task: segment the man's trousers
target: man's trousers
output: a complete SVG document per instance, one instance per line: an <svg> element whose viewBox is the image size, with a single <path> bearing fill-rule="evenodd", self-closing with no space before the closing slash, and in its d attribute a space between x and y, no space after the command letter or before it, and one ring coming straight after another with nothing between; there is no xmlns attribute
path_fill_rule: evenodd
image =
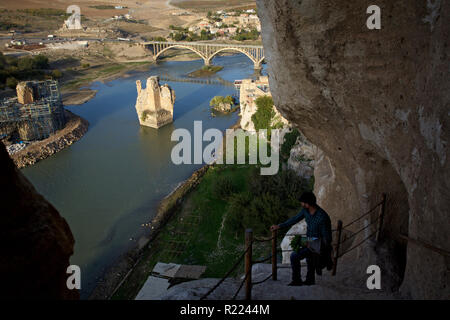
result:
<svg viewBox="0 0 450 320"><path fill-rule="evenodd" d="M306 281L311 282L315 282L315 260L313 256L314 254L310 249L306 248L302 248L296 252L297 251L292 252L290 257L292 272L292 280L297 282L301 281L301 260L306 259L307 265L307 272Z"/></svg>

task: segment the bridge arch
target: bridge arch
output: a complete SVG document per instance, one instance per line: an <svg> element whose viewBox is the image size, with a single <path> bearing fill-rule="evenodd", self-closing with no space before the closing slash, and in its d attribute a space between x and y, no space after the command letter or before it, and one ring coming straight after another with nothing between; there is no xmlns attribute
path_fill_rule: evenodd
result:
<svg viewBox="0 0 450 320"><path fill-rule="evenodd" d="M209 59L203 55L203 53L197 50L192 47L184 45L180 45L176 44L178 45L171 45L163 49L156 54L154 57L155 62L161 54L171 49L176 48L180 48L187 49L195 53L201 57L205 62Z"/></svg>
<svg viewBox="0 0 450 320"><path fill-rule="evenodd" d="M246 55L254 64L254 69L261 69L261 65L265 57L261 47L253 46L242 46L219 44L192 43L175 42L171 43L167 42L149 42L145 44L152 44L154 57L152 58L156 61L161 54L173 48L178 48L192 51L204 60L205 65L210 65L213 58L218 54L225 51L234 51Z"/></svg>
<svg viewBox="0 0 450 320"><path fill-rule="evenodd" d="M211 60L219 53L225 51L235 51L241 53L245 55L253 62L255 66L258 64L258 61L250 54L246 51L238 48L229 47L231 48L223 48L216 51L211 54L207 59L207 64L210 64Z"/></svg>

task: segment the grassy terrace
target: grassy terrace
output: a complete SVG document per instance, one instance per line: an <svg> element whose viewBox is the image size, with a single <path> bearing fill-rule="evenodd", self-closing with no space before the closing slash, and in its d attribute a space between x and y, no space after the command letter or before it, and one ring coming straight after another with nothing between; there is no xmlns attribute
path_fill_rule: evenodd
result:
<svg viewBox="0 0 450 320"><path fill-rule="evenodd" d="M271 177L260 178L258 165L214 165L208 169L198 186L187 195L182 204L177 210L152 243L150 248L145 249L142 258L135 268L113 297L113 299L134 299L157 262L203 265L208 266L203 277L220 278L230 269L243 252L244 246L244 231L246 226L240 225L241 222L253 228L255 236L269 236L268 229L271 224L280 222L296 213L298 206L292 203L291 199L275 199L277 195L267 195L264 190L253 190L255 184L265 185L272 184L274 189L279 189L281 185L289 180L284 172ZM255 243L253 251L253 259L262 259L270 254L270 242ZM250 208L248 212L239 208L238 199L250 197L250 202L244 205ZM304 180L300 189L294 190L295 195L311 186ZM233 277L243 273L243 261L233 275ZM231 182L232 186L223 186ZM241 218L240 213L247 215ZM230 189L229 196L225 195ZM260 212L265 210L270 212Z"/></svg>
<svg viewBox="0 0 450 320"><path fill-rule="evenodd" d="M186 198L184 202L171 219L162 229L150 248L145 251L141 261L113 297L113 299L134 299L153 268L158 261L165 262L206 265L207 267L204 277L221 277L232 265L242 251L243 245L243 235L237 237L229 230L221 226L228 206L227 202L216 198L212 193L212 185L218 176L226 175L240 183L242 190L248 189L245 181L252 169L248 166L242 167L234 167L229 170L221 170L216 167L211 167L202 179L201 183ZM176 247L179 240L181 245Z"/></svg>

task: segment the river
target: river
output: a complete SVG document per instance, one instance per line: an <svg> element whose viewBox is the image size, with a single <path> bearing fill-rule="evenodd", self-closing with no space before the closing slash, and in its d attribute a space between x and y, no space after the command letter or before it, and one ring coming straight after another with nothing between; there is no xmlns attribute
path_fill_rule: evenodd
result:
<svg viewBox="0 0 450 320"><path fill-rule="evenodd" d="M69 110L89 121L89 130L83 138L68 148L22 171L40 193L52 203L69 224L75 239L75 252L70 263L80 266L82 279L81 296L87 298L106 268L128 249L136 244L137 239L146 231L142 225L151 221L156 212L158 202L202 165L174 165L171 160L171 149L177 143L170 141L171 132L177 128L187 128L193 135L193 121L202 120L203 130L214 128L225 130L238 120L238 113L211 117L209 102L213 96L235 94L235 88L221 85L210 85L182 82L167 82L175 91L174 122L159 129L140 127L135 107L137 94L135 81L139 79L144 83L149 75L166 75L185 79L187 74L202 67L204 60L188 61L171 61L151 65L148 71L138 73L106 83L93 83L90 88L98 90L96 97L81 106L66 106ZM230 81L253 77L253 64L245 55L217 56L213 63L225 67L214 76Z"/></svg>

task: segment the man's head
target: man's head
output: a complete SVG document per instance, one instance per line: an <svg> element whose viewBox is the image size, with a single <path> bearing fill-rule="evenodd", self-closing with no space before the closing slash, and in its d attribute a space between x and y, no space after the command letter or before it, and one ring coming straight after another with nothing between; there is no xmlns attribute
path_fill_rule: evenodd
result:
<svg viewBox="0 0 450 320"><path fill-rule="evenodd" d="M302 194L299 199L300 202L303 208L309 209L311 207L315 207L317 206L316 202L316 198L313 192L310 192L309 191L302 193Z"/></svg>

